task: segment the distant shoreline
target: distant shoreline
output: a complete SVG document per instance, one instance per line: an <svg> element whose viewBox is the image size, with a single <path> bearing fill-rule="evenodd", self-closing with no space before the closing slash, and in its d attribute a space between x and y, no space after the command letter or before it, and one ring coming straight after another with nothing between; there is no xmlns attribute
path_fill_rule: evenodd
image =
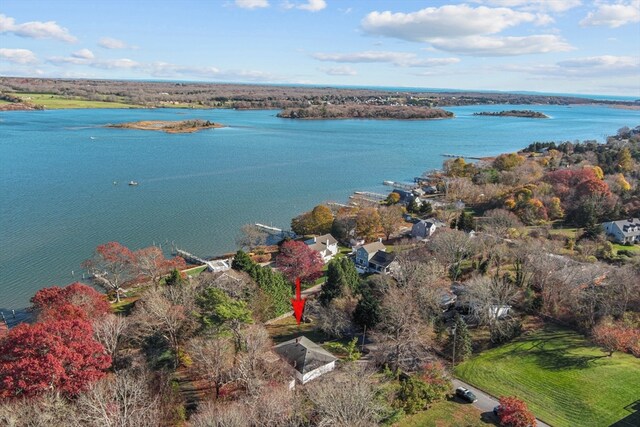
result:
<svg viewBox="0 0 640 427"><path fill-rule="evenodd" d="M486 112L488 111L472 113L475 116L506 117L532 118L539 119L545 119L550 117L545 114L540 112L529 110L505 110L498 112Z"/></svg>

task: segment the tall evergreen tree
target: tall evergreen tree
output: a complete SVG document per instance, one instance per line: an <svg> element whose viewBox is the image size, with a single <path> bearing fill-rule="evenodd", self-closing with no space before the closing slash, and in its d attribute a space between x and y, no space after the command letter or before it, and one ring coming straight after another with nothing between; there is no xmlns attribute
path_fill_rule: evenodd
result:
<svg viewBox="0 0 640 427"><path fill-rule="evenodd" d="M466 323L460 315L456 313L454 320L455 334L452 332L449 337L448 342L448 347L451 348L453 354L454 349L454 335L455 337L455 359L458 361L463 361L471 355L472 351L472 343L470 334Z"/></svg>
<svg viewBox="0 0 640 427"><path fill-rule="evenodd" d="M249 269L254 263L251 259L247 253L241 250L238 250L232 262L232 269L240 271L248 271Z"/></svg>

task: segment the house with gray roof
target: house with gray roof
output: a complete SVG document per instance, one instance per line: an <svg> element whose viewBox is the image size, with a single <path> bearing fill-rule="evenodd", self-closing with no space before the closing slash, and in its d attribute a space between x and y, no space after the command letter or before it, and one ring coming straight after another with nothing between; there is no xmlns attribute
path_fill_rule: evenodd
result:
<svg viewBox="0 0 640 427"><path fill-rule="evenodd" d="M445 224L441 222L434 219L424 219L426 220L421 220L413 225L411 231L411 237L416 239L423 240L428 238L440 227L444 226Z"/></svg>
<svg viewBox="0 0 640 427"><path fill-rule="evenodd" d="M281 343L275 346L273 350L294 369L296 378L302 385L334 369L337 358L329 352L324 349L304 336L303 336Z"/></svg>
<svg viewBox="0 0 640 427"><path fill-rule="evenodd" d="M339 251L338 247L338 243L336 239L330 234L326 234L321 236L315 236L310 239L303 242L312 249L319 253L322 259L325 264L331 260Z"/></svg>
<svg viewBox="0 0 640 427"><path fill-rule="evenodd" d="M640 243L640 219L636 218L631 218L623 220L614 221L603 223L602 225L608 237L616 242L621 244L630 243L635 244Z"/></svg>
<svg viewBox="0 0 640 427"><path fill-rule="evenodd" d="M394 269L394 264L398 264L395 260L395 254L387 253L385 245L380 241L378 241L358 247L355 252L355 256L354 260L357 268L362 274L368 272L386 274L390 273Z"/></svg>

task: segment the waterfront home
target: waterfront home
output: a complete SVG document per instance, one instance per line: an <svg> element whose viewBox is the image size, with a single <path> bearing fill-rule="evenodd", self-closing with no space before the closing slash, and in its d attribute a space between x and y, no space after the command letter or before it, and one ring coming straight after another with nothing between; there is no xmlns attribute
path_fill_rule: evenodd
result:
<svg viewBox="0 0 640 427"><path fill-rule="evenodd" d="M310 381L328 372L334 370L337 358L333 355L315 343L304 336L300 336L291 340L276 345L273 349L285 362L294 369L295 377L301 384L305 384Z"/></svg>
<svg viewBox="0 0 640 427"><path fill-rule="evenodd" d="M388 274L392 272L397 264L395 260L395 254L386 252L386 246L380 241L378 241L355 248L355 255L354 260L357 270L361 273L373 273Z"/></svg>
<svg viewBox="0 0 640 427"><path fill-rule="evenodd" d="M419 240L423 240L428 238L440 227L446 225L440 221L433 219L424 219L426 220L421 220L413 225L411 231L411 237Z"/></svg>
<svg viewBox="0 0 640 427"><path fill-rule="evenodd" d="M338 247L338 243L336 239L330 234L326 234L321 236L315 236L310 239L303 242L312 249L319 253L322 259L325 264L329 262L339 251Z"/></svg>
<svg viewBox="0 0 640 427"><path fill-rule="evenodd" d="M640 219L636 218L631 218L623 220L602 223L603 228L610 239L620 244L631 243L631 244L640 243Z"/></svg>

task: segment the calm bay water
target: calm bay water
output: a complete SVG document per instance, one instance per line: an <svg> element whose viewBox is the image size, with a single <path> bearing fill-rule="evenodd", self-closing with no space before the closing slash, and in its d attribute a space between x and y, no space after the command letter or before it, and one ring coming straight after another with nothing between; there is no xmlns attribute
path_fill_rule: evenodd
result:
<svg viewBox="0 0 640 427"><path fill-rule="evenodd" d="M171 243L205 257L235 249L234 240L242 223L259 222L287 228L291 217L325 200L345 201L354 190L390 191L381 185L383 180L408 181L425 170L441 167L443 153L482 156L517 150L535 141L595 139L601 141L621 127L640 125L640 112L591 106L495 106L451 107L456 119L431 121L295 121L275 118L276 111L186 110L71 110L0 113L0 310L25 306L35 291L46 286L67 284L81 277L81 262L90 256L98 244L116 240L134 249L161 242L167 249ZM103 128L103 124L142 120L180 120L188 118L202 118L222 123L230 127L180 135L144 131ZM553 117L548 120L472 116L472 112L530 108ZM128 187L129 180L139 181L139 187Z"/></svg>

